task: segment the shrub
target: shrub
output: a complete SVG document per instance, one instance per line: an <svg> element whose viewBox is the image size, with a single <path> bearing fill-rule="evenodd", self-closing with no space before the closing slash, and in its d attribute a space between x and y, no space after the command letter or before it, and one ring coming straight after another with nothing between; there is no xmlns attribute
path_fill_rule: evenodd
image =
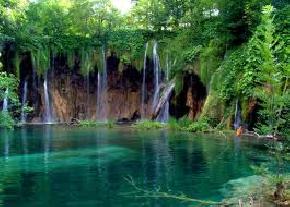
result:
<svg viewBox="0 0 290 207"><path fill-rule="evenodd" d="M94 120L80 120L78 124L78 126L83 127L95 127L99 125L99 123L98 123Z"/></svg>
<svg viewBox="0 0 290 207"><path fill-rule="evenodd" d="M15 126L15 122L13 118L12 118L8 112L0 112L0 128L7 128L11 129Z"/></svg>
<svg viewBox="0 0 290 207"><path fill-rule="evenodd" d="M200 119L199 121L195 122L194 122L188 126L187 127L183 127L184 130L192 132L202 132L210 130L212 130L211 126L208 123L206 119Z"/></svg>
<svg viewBox="0 0 290 207"><path fill-rule="evenodd" d="M135 126L140 129L158 129L166 127L166 125L159 122L149 120L145 120L137 123L136 124Z"/></svg>

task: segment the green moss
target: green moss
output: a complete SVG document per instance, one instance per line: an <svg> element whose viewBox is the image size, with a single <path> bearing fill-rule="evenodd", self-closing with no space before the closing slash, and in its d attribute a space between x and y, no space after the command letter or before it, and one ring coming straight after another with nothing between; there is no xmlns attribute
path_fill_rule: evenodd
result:
<svg viewBox="0 0 290 207"><path fill-rule="evenodd" d="M221 53L223 52L223 48L219 46L221 44L215 41L211 41L209 45L201 50L200 61L200 75L201 79L205 85L209 86L211 79L214 73L218 68L221 62Z"/></svg>
<svg viewBox="0 0 290 207"><path fill-rule="evenodd" d="M211 91L211 92L207 97L202 111L201 118L208 118L212 124L212 125L216 125L220 123L225 117L224 118L225 112L225 105L222 99L213 91Z"/></svg>

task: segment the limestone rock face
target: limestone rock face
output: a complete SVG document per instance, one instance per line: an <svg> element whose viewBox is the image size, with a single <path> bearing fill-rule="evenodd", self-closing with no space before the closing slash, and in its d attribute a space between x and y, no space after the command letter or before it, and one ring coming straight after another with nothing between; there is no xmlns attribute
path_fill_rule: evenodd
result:
<svg viewBox="0 0 290 207"><path fill-rule="evenodd" d="M93 69L87 74L83 74L80 69L80 63L76 61L74 68L69 68L61 57L54 59L54 68L49 70L47 76L49 96L53 122L65 123L69 123L76 120L97 120L97 109L98 99L97 95L98 91L98 75L97 68ZM101 105L105 107L107 112L106 119L119 120L130 120L134 117L140 117L142 104L142 77L143 71L139 71L131 65L123 65L121 70L120 70L118 57L112 56L107 59L107 71L108 69L106 104L102 101ZM187 116L191 119L195 119L202 109L204 100L206 96L206 90L197 75L188 74L184 74L183 87L182 91L177 95L174 91L171 97L169 111L171 116L178 118ZM43 75L36 75L32 70L28 73L23 75L23 80L29 76L29 90L31 93L28 98L29 106L34 106L34 112L28 115L27 122L36 123L42 122L45 112L45 103L43 83ZM154 90L153 89L153 72L152 68L148 66L148 70L146 70L146 93L145 102L143 106L144 111L143 118L152 119L153 110L152 106Z"/></svg>
<svg viewBox="0 0 290 207"><path fill-rule="evenodd" d="M49 90L53 114L53 118L55 122L66 123L70 122L75 119L83 120L84 119L97 120L97 74L95 73L90 73L90 77L72 73L70 74L54 73L49 82ZM110 71L108 77L107 106L106 104L107 112L107 118L116 120L124 118L131 119L136 113L140 113L141 109L141 85L142 81L138 77L124 76L124 72L114 71ZM42 84L40 84L39 96L41 101L39 108L40 113L30 119L33 121L39 121L44 113L44 101ZM144 105L146 113L146 117L150 117L151 111L151 99L147 98L147 104ZM139 71L135 70L133 74L138 76ZM149 91L148 97L153 93Z"/></svg>

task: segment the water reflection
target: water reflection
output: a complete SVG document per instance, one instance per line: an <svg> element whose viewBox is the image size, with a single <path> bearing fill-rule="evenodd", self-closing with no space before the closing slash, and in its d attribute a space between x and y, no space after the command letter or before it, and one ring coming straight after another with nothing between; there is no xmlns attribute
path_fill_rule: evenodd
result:
<svg viewBox="0 0 290 207"><path fill-rule="evenodd" d="M8 131L6 130L3 131L4 139L4 156L7 161L9 158L9 147L10 143L9 140Z"/></svg>
<svg viewBox="0 0 290 207"><path fill-rule="evenodd" d="M240 141L241 143L240 137L234 137L234 143L235 155L238 156L240 151Z"/></svg>
<svg viewBox="0 0 290 207"><path fill-rule="evenodd" d="M166 131L161 131L158 137L155 138L152 143L152 147L154 155L153 160L154 158L153 164L154 162L154 171L152 179L153 185L156 191L160 188L164 188L168 189L169 183L169 175L171 156L169 151L169 147L168 132ZM160 204L156 198L154 201L154 205L155 207L159 207L161 205ZM146 157L142 158L146 160Z"/></svg>
<svg viewBox="0 0 290 207"><path fill-rule="evenodd" d="M27 133L27 129L23 127L21 129L21 136L23 151L23 152L26 156L29 152L28 148Z"/></svg>
<svg viewBox="0 0 290 207"><path fill-rule="evenodd" d="M44 130L43 143L43 147L44 163L45 173L48 173L48 171L49 157L51 149L52 130L52 126L48 125L46 126L45 126Z"/></svg>
<svg viewBox="0 0 290 207"><path fill-rule="evenodd" d="M148 190L158 189L176 194L182 193L198 199L213 200L219 200L223 198L219 190L230 180L252 175L251 165L255 155L263 154L263 151L237 139L230 139L226 140L208 137L202 138L176 132L160 131L137 131L126 129L82 129L47 126L46 127L17 129L13 132L1 131L0 149L3 159L0 160L0 184L1 188L0 197L0 204L3 197L3 206L23 207L28 206L109 206L157 206L188 206L187 203L179 203L175 201L129 197L122 196L125 192L132 192L132 187L125 181L124 177L131 176L139 187Z"/></svg>

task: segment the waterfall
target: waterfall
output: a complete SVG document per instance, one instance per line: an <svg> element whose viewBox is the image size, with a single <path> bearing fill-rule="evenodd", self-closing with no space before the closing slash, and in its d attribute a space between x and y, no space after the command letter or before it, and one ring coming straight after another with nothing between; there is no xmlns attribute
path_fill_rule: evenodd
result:
<svg viewBox="0 0 290 207"><path fill-rule="evenodd" d="M9 92L8 87L5 92L5 94L3 102L3 106L2 111L4 112L8 112L8 94Z"/></svg>
<svg viewBox="0 0 290 207"><path fill-rule="evenodd" d="M241 113L240 109L239 100L236 101L235 114L234 127L236 131L241 125Z"/></svg>
<svg viewBox="0 0 290 207"><path fill-rule="evenodd" d="M34 56L32 54L31 58L32 66L32 89L31 87L32 91L31 92L32 96L32 100L33 100L32 104L34 109L38 109L39 107L39 97L38 90L40 81L39 80L39 76L37 75L36 68L36 61Z"/></svg>
<svg viewBox="0 0 290 207"><path fill-rule="evenodd" d="M44 88L44 99L45 103L44 105L45 109L44 114L44 121L47 123L52 123L52 118L50 102L49 93L48 82L47 77L48 79L47 74L47 73L46 71L44 78L43 86Z"/></svg>
<svg viewBox="0 0 290 207"><path fill-rule="evenodd" d="M160 81L160 67L159 58L157 50L158 50L158 44L156 40L154 43L153 50L153 54L154 72L154 94L152 107L152 111L154 111L154 108L157 106L158 102L159 94L160 90L159 86L160 87L159 83Z"/></svg>
<svg viewBox="0 0 290 207"><path fill-rule="evenodd" d="M171 93L166 97L166 101L162 109L161 110L159 115L157 119L159 121L162 123L167 123L169 119L169 100ZM166 62L166 81L168 84L169 80L170 66L169 61L169 57L167 53Z"/></svg>
<svg viewBox="0 0 290 207"><path fill-rule="evenodd" d="M100 118L101 106L101 73L100 69L98 69L97 82L97 109L96 116L97 114L97 119Z"/></svg>
<svg viewBox="0 0 290 207"><path fill-rule="evenodd" d="M108 107L108 96L107 92L108 88L108 82L107 67L106 52L103 46L102 49L102 67L103 65L102 71L98 70L98 80L97 99L97 119L100 121L107 121Z"/></svg>
<svg viewBox="0 0 290 207"><path fill-rule="evenodd" d="M160 95L160 87L161 77L160 62L158 54L158 44L156 40L154 43L153 50L153 54L154 74L154 94L152 107L153 117L156 116L155 118L159 121L163 123L164 123L168 122L169 118L169 99L173 89L174 89L175 85L176 84L170 83L167 82L169 82L170 65L169 61L169 57L167 54L166 63L166 81L169 85L170 86L165 89L164 95L163 93L161 98Z"/></svg>
<svg viewBox="0 0 290 207"><path fill-rule="evenodd" d="M21 123L26 123L26 118L25 105L27 101L27 80L25 80L23 91L22 95L22 99L21 114Z"/></svg>
<svg viewBox="0 0 290 207"><path fill-rule="evenodd" d="M158 101L158 103L154 109L152 115L152 119L157 119L158 121L162 121L162 119L159 117L165 117L163 118L163 122L165 120L166 122L165 118L169 118L169 100L173 91L174 91L176 85L175 80L171 80L171 81L167 83L163 90L163 92ZM167 109L167 113L166 111ZM168 119L167 120L168 122Z"/></svg>
<svg viewBox="0 0 290 207"><path fill-rule="evenodd" d="M148 43L148 41L145 46L144 62L143 71L142 89L142 93L141 108L141 112L142 118L145 117L146 112L145 111L144 105L145 105L146 89L146 71L147 59Z"/></svg>
<svg viewBox="0 0 290 207"><path fill-rule="evenodd" d="M87 98L86 96L87 102L86 107L87 109L86 114L87 112L86 117L88 120L90 116L89 105L90 107L90 74L89 67L87 73L88 73L86 79L87 79L86 82L87 86L86 84L87 89L86 87Z"/></svg>

